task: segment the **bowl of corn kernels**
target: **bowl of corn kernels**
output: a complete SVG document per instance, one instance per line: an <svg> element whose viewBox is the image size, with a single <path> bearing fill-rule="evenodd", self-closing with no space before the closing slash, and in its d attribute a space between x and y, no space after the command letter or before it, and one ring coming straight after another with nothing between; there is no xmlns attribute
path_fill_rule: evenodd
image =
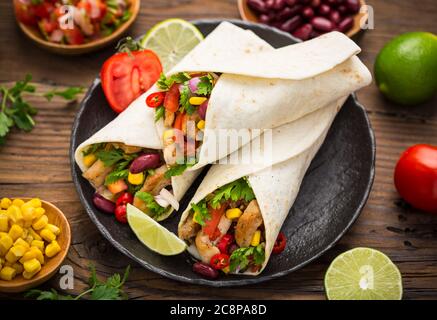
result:
<svg viewBox="0 0 437 320"><path fill-rule="evenodd" d="M20 292L25 291L46 281L56 272L66 257L71 242L71 233L68 221L62 212L57 207L50 203L36 198L11 199L3 197L0 201L0 292Z"/></svg>

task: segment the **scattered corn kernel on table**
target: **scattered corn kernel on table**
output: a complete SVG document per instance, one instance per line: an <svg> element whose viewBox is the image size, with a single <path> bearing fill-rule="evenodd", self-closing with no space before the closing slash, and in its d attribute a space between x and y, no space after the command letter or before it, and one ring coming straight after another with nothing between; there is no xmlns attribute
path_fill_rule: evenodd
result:
<svg viewBox="0 0 437 320"><path fill-rule="evenodd" d="M424 299L437 298L437 217L422 213L401 204L393 184L393 172L396 161L403 150L409 146L418 143L437 144L437 109L435 100L419 108L401 108L385 101L373 84L358 94L359 99L366 107L376 135L377 147L376 178L370 198L359 219L335 247L314 263L283 278L253 286L212 290L203 287L178 283L161 277L140 267L113 248L99 233L80 204L71 179L68 151L71 127L78 105L65 105L62 101L48 104L41 99L33 101L39 112L36 118L37 125L30 134L12 132L5 146L0 147L0 197L37 197L52 202L66 214L72 227L72 244L65 263L74 267L75 288L68 292L74 294L79 292L87 286L88 270L86 266L91 263L95 265L99 276L105 276L122 271L130 263L133 269L125 288L131 299L229 298L324 299L323 276L329 264L336 255L350 248L364 246L382 250L397 264L403 276L404 299ZM36 47L21 34L14 20L11 1L1 1L0 8L0 81L8 82L20 79L27 73L31 73L42 91L50 89L51 84L88 86L97 74L102 63L113 52L110 48L99 52L78 57L68 57L53 55ZM363 49L361 57L369 68L373 68L373 62L379 49L392 37L402 32L424 30L437 33L435 18L437 11L434 0L423 0L419 7L415 2L407 0L368 0L375 13L375 30L369 30L355 39ZM131 31L133 37L142 34L160 20L173 17L180 17L188 20L219 17L239 18L236 1L210 0L206 6L203 0L184 1L180 0L143 0L140 14ZM58 288L59 274L45 284L46 288ZM20 294L13 295L0 293L0 298L21 298Z"/></svg>

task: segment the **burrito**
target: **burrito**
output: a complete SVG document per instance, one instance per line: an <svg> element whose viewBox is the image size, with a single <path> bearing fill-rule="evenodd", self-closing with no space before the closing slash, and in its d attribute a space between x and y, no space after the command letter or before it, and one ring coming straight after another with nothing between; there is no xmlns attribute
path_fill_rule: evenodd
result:
<svg viewBox="0 0 437 320"><path fill-rule="evenodd" d="M292 45L275 50L253 34L227 22L223 22L202 42L196 47L174 68L167 74L162 76L150 93L149 98L153 102L147 105L155 109L157 120L157 131L164 143L163 156L170 168L170 174L176 176L186 171L194 171L208 164L214 163L230 154L260 135L266 129L271 129L292 122L349 94L366 85L370 75L367 69L356 56L361 49L343 33L333 32L306 42ZM244 41L248 42L244 51L236 52L233 48L241 46ZM233 140L225 146L222 141Z"/></svg>
<svg viewBox="0 0 437 320"><path fill-rule="evenodd" d="M337 101L315 111L293 122L274 129L272 133L272 155L270 164L260 164L252 166L238 164L232 165L218 164L211 167L182 216L178 228L178 236L186 242L191 255L202 262L227 273L249 275L256 275L262 272L270 258L276 242L282 226L297 196L304 176L311 162L324 140L335 116L347 98L342 98ZM240 152L246 154L252 152L247 144Z"/></svg>

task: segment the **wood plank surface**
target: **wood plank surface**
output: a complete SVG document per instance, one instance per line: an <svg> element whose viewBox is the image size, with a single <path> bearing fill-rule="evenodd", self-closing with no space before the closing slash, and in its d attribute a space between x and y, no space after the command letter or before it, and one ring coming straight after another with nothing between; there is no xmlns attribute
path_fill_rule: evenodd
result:
<svg viewBox="0 0 437 320"><path fill-rule="evenodd" d="M0 147L0 196L18 197L37 196L54 203L66 213L71 224L73 235L72 245L66 262L75 268L75 288L70 293L77 293L86 286L88 271L86 266L90 263L95 265L100 276L107 276L115 272L121 272L129 263L134 268L127 284L127 292L132 299L245 298L302 299L324 299L323 276L329 264L337 254L353 247L364 246L382 250L397 264L403 276L405 299L437 299L437 217L419 212L402 204L393 185L393 172L396 161L403 150L412 144L421 143L437 144L437 103L436 99L424 105L413 108L403 108L385 101L374 84L358 93L359 100L365 105L375 132L377 144L376 178L369 200L358 221L333 249L315 262L304 268L285 277L261 284L238 288L214 289L180 283L165 279L140 267L113 248L100 234L87 215L79 202L71 178L68 152L71 128L75 113L78 108L77 104L67 105L58 100L49 104L40 99L32 100L39 110L36 127L30 134L13 132L4 147ZM0 82L18 81L26 73L31 73L42 91L49 89L53 84L89 86L104 60L111 55L112 48L79 57L63 57L46 52L30 43L19 30L14 20L11 1L0 1ZM437 33L437 7L434 0L413 1L403 0L368 0L375 12L375 30L369 30L358 37L357 42L363 50L360 56L369 68L373 69L373 62L378 52L389 39L402 32L424 30ZM230 0L142 0L141 12L130 32L134 37L143 34L156 22L171 17L180 17L186 19L221 18L239 18L236 1ZM59 275L45 285L58 288ZM21 295L0 294L0 298L20 298Z"/></svg>

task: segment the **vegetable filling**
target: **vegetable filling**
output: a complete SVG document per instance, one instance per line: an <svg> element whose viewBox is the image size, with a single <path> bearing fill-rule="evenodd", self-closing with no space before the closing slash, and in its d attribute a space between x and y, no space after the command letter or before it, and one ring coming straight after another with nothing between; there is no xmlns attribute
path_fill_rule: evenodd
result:
<svg viewBox="0 0 437 320"><path fill-rule="evenodd" d="M179 237L186 241L190 247L195 248L201 261L217 270L221 270L225 273L242 273L246 271L256 272L260 270L265 259L265 231L262 215L253 191L246 178L242 178L218 188L198 203L192 203L188 217L179 229Z"/></svg>

